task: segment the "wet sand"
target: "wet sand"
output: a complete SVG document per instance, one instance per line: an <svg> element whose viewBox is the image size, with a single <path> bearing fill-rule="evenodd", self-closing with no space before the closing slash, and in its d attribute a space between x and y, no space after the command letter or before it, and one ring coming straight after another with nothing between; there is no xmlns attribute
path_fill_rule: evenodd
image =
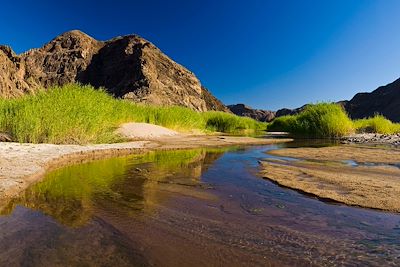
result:
<svg viewBox="0 0 400 267"><path fill-rule="evenodd" d="M400 193L400 170L397 165L400 161L400 150L370 147L348 146L338 146L334 147L312 148L294 148L270 151L269 153L276 156L295 158L299 160L292 160L285 158L278 160L266 160L261 163L263 177L271 180L280 185L313 195L323 199L331 200L351 205L384 210L394 212L400 212L400 201L398 197Z"/></svg>
<svg viewBox="0 0 400 267"><path fill-rule="evenodd" d="M0 206L6 204L9 199L17 195L26 189L31 184L41 179L46 172L50 170L68 165L92 160L136 153L141 153L153 150L179 149L203 147L214 147L238 145L247 145L270 144L290 141L290 139L267 139L244 137L214 136L208 136L204 135L200 136L181 136L162 137L150 140L137 141L124 143L92 145L81 146L77 145L30 144L8 143L0 143Z"/></svg>
<svg viewBox="0 0 400 267"><path fill-rule="evenodd" d="M377 147L357 145L344 145L340 146L335 146L319 148L295 148L275 150L269 152L271 155L280 156L312 160L326 160L330 161L351 160L363 163L373 162L376 163L400 163L400 149L381 147Z"/></svg>

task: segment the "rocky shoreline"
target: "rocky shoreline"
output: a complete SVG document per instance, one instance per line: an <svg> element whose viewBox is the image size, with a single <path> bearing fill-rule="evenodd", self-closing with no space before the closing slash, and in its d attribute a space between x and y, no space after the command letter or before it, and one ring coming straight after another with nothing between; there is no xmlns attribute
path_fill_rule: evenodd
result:
<svg viewBox="0 0 400 267"><path fill-rule="evenodd" d="M364 134L357 134L341 138L341 143L344 144L380 144L387 145L400 146L400 134L395 134L391 135L387 134L363 133Z"/></svg>

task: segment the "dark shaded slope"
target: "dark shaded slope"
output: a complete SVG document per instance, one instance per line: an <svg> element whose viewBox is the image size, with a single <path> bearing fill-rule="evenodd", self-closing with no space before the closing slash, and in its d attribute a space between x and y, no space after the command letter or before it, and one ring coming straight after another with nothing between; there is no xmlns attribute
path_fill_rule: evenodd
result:
<svg viewBox="0 0 400 267"><path fill-rule="evenodd" d="M376 114L381 114L392 121L396 122L400 122L400 78L395 81L385 86L382 86L370 93L359 93L355 95L352 99L344 104L346 110L352 119L356 119L368 117L372 116Z"/></svg>

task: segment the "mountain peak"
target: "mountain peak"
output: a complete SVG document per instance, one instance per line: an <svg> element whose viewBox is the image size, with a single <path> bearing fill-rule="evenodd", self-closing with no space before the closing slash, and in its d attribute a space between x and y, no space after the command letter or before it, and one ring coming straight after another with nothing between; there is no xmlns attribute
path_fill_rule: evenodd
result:
<svg viewBox="0 0 400 267"><path fill-rule="evenodd" d="M72 30L59 35L41 48L34 49L15 57L10 48L3 46L0 50L0 68L6 70L0 73L0 95L4 97L13 97L21 95L27 92L33 92L42 87L46 88L55 85L62 85L67 83L76 82L92 85L97 88L103 88L114 96L134 101L160 105L178 105L188 107L196 111L217 110L227 111L226 107L206 90L194 74L181 65L175 62L163 53L157 47L141 37L133 34L114 38L107 41L99 41L79 30Z"/></svg>
<svg viewBox="0 0 400 267"><path fill-rule="evenodd" d="M82 31L80 30L75 29L77 30L71 30L63 33L57 36L55 39L60 38L67 38L71 37L80 38L88 38L95 39Z"/></svg>

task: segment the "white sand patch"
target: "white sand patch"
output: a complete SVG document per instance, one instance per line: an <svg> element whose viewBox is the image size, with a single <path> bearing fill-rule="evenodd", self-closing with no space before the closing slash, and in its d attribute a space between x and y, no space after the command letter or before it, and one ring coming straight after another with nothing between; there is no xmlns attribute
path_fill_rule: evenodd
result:
<svg viewBox="0 0 400 267"><path fill-rule="evenodd" d="M179 135L179 133L164 127L152 124L144 123L125 123L118 128L117 133L123 137L129 139L153 139L161 137L173 136Z"/></svg>

